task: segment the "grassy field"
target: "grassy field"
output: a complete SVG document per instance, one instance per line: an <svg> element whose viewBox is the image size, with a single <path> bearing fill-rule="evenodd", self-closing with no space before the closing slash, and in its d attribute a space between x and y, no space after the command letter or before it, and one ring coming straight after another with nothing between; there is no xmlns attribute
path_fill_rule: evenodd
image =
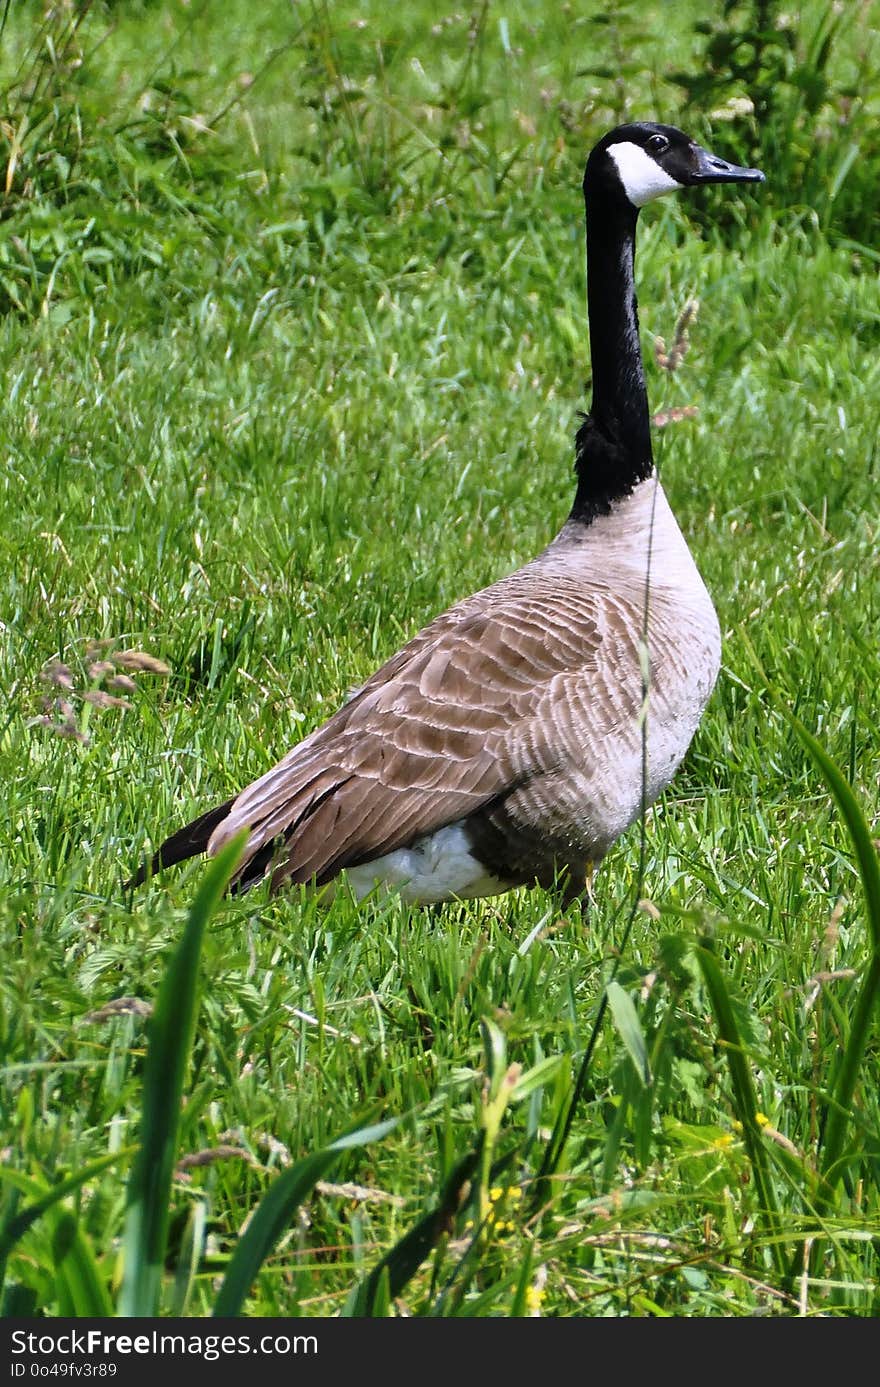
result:
<svg viewBox="0 0 880 1387"><path fill-rule="evenodd" d="M730 104L748 83L724 85L723 33L710 70L697 5L487 5L462 13L410 6L144 2L8 12L0 62L2 468L0 765L7 808L0 825L1 1264L6 1313L90 1313L130 1304L132 1263L144 1250L127 1208L146 1198L137 1142L159 1142L172 1184L151 1193L157 1272L144 1300L168 1314L208 1315L232 1259L246 1314L617 1315L877 1314L880 1309L880 1107L875 1014L880 954L880 882L868 832L878 806L880 297L877 240L880 35L870 6L796 5L791 39L751 74L757 120ZM589 929L541 891L429 912L255 893L195 912L189 941L207 917L196 1000L175 954L204 864L127 894L123 878L160 836L262 772L434 613L534 555L559 528L572 498L573 433L589 382L580 174L593 140L624 116L666 118L768 174L765 187L663 200L641 217L637 274L652 409L697 406L699 415L656 432L662 479L717 605L726 641L722 677L685 766L661 804L616 847L598 878ZM658 367L651 348L693 296L700 304L686 361L674 375ZM241 1231L269 1191L283 1209L244 1275ZM162 1045L183 1064L196 1018L178 1131L176 1086L158 1081ZM841 770L839 800L790 719L793 712ZM307 1165L345 1131L397 1122Z"/></svg>

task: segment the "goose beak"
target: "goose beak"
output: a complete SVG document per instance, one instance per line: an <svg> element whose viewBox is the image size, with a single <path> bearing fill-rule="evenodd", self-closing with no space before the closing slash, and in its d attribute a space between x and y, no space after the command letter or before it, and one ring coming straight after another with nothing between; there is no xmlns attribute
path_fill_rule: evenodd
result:
<svg viewBox="0 0 880 1387"><path fill-rule="evenodd" d="M765 182L765 175L758 169L737 166L699 146L694 145L692 153L695 157L695 166L690 169L692 184L739 182Z"/></svg>

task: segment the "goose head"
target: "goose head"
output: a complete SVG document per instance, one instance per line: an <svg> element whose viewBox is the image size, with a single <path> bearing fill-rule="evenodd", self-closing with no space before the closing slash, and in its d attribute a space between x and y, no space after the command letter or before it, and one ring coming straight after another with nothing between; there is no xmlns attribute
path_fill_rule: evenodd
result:
<svg viewBox="0 0 880 1387"><path fill-rule="evenodd" d="M660 195L687 187L710 183L764 182L764 174L757 169L737 166L703 148L682 131L672 126L645 122L623 125L606 134L594 148L587 163L584 181L584 195L598 194L616 200L622 198L637 210Z"/></svg>

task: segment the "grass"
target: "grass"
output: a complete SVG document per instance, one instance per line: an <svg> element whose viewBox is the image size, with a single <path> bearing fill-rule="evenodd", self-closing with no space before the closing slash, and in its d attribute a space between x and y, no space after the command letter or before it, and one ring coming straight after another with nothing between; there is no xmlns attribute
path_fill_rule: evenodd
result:
<svg viewBox="0 0 880 1387"><path fill-rule="evenodd" d="M7 184L0 243L2 685L0 760L8 805L0 829L0 1033L6 1312L78 1313L121 1302L125 1225L150 1064L171 1023L148 1022L205 868L197 865L127 895L122 879L161 834L255 777L436 611L533 555L559 528L571 496L572 433L589 374L579 176L591 140L627 113L681 120L681 89L651 73L662 31L665 75L697 61L689 7L617 8L603 25L590 5L442 16L429 7L206 4L59 9L50 53L35 4L8 14L0 70ZM834 223L833 204L805 207L782 150L763 152L768 184L756 193L663 201L642 216L637 275L652 408L698 405L699 415L656 434L663 481L718 607L725 636L724 672L683 771L647 820L643 879L638 832L629 833L603 867L588 932L541 892L411 914L395 901L318 908L304 893L225 900L203 934L193 1047L178 1122L164 1264L150 1290L164 1313L210 1314L223 1275L247 1265L249 1315L358 1313L602 1315L877 1314L880 1211L875 921L864 826L877 822L878 427L880 298L868 223ZM671 376L650 358L690 296L701 301L686 362ZM841 34L829 69L841 88L875 42L867 16ZM609 1000L564 1152L542 1167L565 1115L604 994ZM842 771L843 793L800 738L792 712ZM614 63L622 42L632 59L626 85L579 70ZM877 188L874 154L846 175ZM796 17L806 35L826 11L807 2ZM239 1236L259 1206L259 1254Z"/></svg>

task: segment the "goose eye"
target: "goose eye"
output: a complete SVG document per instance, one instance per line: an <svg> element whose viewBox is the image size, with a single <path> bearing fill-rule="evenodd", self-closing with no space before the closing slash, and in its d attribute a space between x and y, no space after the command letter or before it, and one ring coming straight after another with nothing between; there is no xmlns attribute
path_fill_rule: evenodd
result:
<svg viewBox="0 0 880 1387"><path fill-rule="evenodd" d="M669 142L667 138L660 134L654 134L649 137L645 148L652 154L657 155L664 153L669 148Z"/></svg>

